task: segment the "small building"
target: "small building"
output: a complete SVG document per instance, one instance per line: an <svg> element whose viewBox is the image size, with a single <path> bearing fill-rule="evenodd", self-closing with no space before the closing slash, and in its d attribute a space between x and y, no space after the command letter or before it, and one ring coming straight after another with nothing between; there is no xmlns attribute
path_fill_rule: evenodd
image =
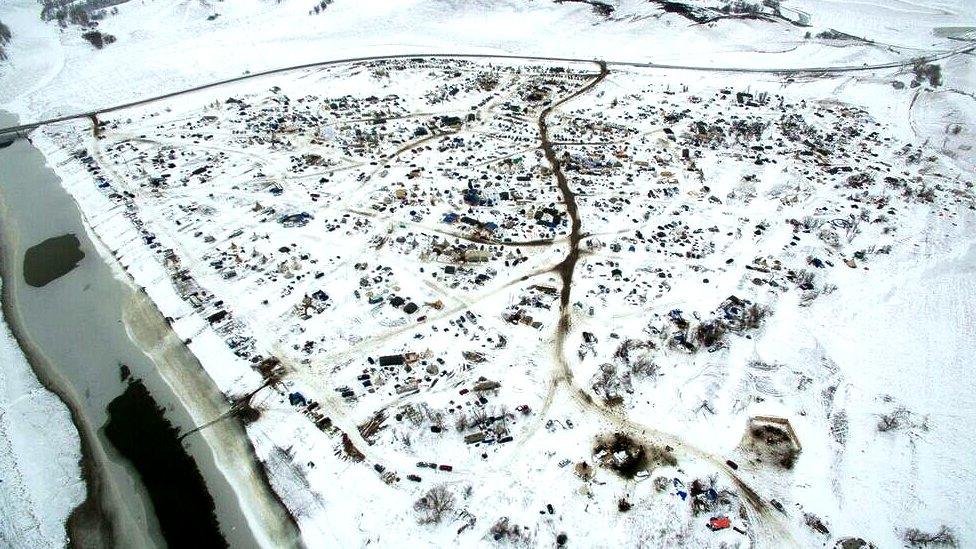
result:
<svg viewBox="0 0 976 549"><path fill-rule="evenodd" d="M228 316L228 312L224 310L220 310L207 317L208 323L214 324L219 322Z"/></svg>
<svg viewBox="0 0 976 549"><path fill-rule="evenodd" d="M464 261L469 262L485 262L490 259L490 255L489 251L472 248L464 249L463 256Z"/></svg>
<svg viewBox="0 0 976 549"><path fill-rule="evenodd" d="M289 401L291 405L296 406L306 406L307 402L304 396L299 392L293 392L289 394Z"/></svg>
<svg viewBox="0 0 976 549"><path fill-rule="evenodd" d="M299 213L285 215L279 218L279 222L286 227L304 227L313 217L312 215L306 212L301 212Z"/></svg>
<svg viewBox="0 0 976 549"><path fill-rule="evenodd" d="M478 443L484 441L485 437L485 432L477 432L465 436L464 439L465 443L469 444Z"/></svg>
<svg viewBox="0 0 976 549"><path fill-rule="evenodd" d="M379 362L380 366L388 366L403 365L405 362L405 357L401 354L396 355L388 355L379 357Z"/></svg>

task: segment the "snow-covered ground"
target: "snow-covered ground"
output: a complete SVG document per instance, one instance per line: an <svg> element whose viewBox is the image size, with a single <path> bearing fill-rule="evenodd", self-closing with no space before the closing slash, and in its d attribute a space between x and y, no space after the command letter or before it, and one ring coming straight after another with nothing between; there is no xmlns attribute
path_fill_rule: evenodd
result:
<svg viewBox="0 0 976 549"><path fill-rule="evenodd" d="M260 389L249 403L260 415L247 429L276 486L310 543L392 542L405 535L435 543L491 541L496 533L511 541L543 544L563 533L586 544L644 542L808 544L854 536L894 546L909 527L931 532L946 524L960 541L973 537L973 521L953 514L974 478L964 450L946 443L974 427L975 417L951 402L974 389L964 372L970 330L973 201L965 142L916 143L908 112L913 99L910 70L891 69L860 75L801 79L728 73L705 79L692 72L615 68L600 82L594 64L545 65L445 59L359 63L258 79L103 116L97 140L81 122L55 126L33 135L104 242L167 315L221 388L233 399ZM551 181L554 168L539 148L538 118L544 117L580 213L581 251L566 308L560 307L559 265L574 240L567 196ZM802 450L795 464L749 439L764 415L787 419ZM626 455L598 450L613 433L624 433L655 458L632 481L610 472ZM456 505L438 527L419 523L412 502L440 486L452 493ZM725 515L737 530L712 533L706 519ZM929 389L936 397L920 398L918 378L933 369ZM571 96L572 100L548 116L544 107ZM872 502L870 517L854 512Z"/></svg>
<svg viewBox="0 0 976 549"><path fill-rule="evenodd" d="M498 53L642 61L687 65L739 67L796 67L859 64L911 59L924 51L951 49L960 43L935 35L932 29L973 24L969 0L912 3L904 0L879 0L863 2L782 2L784 14L795 19L797 9L809 15L809 28L762 20L724 19L702 25L676 14L664 13L658 4L641 0L610 1L616 8L609 18L598 15L586 3L555 3L548 0L392 0L369 2L336 1L318 15L308 14L316 2L252 0L209 2L199 0L128 2L118 6L119 13L101 21L100 29L117 37L118 42L98 51L82 39L76 26L60 32L55 24L38 21L39 6L35 0L9 0L0 7L0 17L15 34L7 49L11 60L0 65L0 103L26 121L116 104L137 98L276 67L357 56L423 52ZM879 42L875 44L816 38L817 33L830 29ZM692 5L719 6L718 0L691 0Z"/></svg>
<svg viewBox="0 0 976 549"><path fill-rule="evenodd" d="M65 520L74 508L82 502L86 492L79 465L81 457L79 439L66 406L54 395L41 386L7 327L4 323L0 329L0 420L0 545L7 547L57 547L66 545Z"/></svg>
<svg viewBox="0 0 976 549"><path fill-rule="evenodd" d="M901 545L907 529L935 532L946 525L961 546L976 540L968 499L976 484L969 433L976 429L968 362L976 349L973 171L974 73L971 55L941 60L942 83L932 84L905 67L842 75L774 75L613 67L602 81L595 63L436 60L359 63L260 78L103 116L100 139L92 137L87 121L44 128L32 136L82 208L93 229L166 315L228 398L255 393L248 434L309 545L395 545L405 539L436 545L573 543L587 546L822 545L857 536L884 548ZM0 66L0 103L28 119L105 106L258 70L325 59L404 52L491 52L730 67L821 67L887 63L959 47L941 28L972 24L966 0L925 4L900 1L783 3L786 17L809 17L810 28L769 20L722 19L700 25L645 2L619 1L610 19L579 3L422 1L335 3L316 16L300 2L126 3L100 26L120 40L96 53L77 34L36 22L36 5L22 0L5 4L0 16L14 31L10 63ZM436 524L420 523L415 503L442 487L454 505ZM636 446L651 456L635 477L612 472ZM579 210L579 233L553 171L562 167ZM560 273L578 237L579 252L566 305ZM542 152L539 119L547 121L558 167ZM617 432L636 441L608 453L598 448ZM705 523L727 515L733 528L712 532ZM850 37L817 37L831 28Z"/></svg>

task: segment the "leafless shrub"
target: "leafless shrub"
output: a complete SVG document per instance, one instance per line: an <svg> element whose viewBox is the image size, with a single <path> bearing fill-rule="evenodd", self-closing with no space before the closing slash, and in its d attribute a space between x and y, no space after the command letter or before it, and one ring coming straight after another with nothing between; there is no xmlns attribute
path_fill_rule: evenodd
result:
<svg viewBox="0 0 976 549"><path fill-rule="evenodd" d="M816 515L812 513L804 513L804 521L807 526L821 534L825 535L829 535L829 530L820 518Z"/></svg>
<svg viewBox="0 0 976 549"><path fill-rule="evenodd" d="M905 408L900 406L888 413L880 414L876 429L880 432L887 432L897 430L906 427L912 426L911 413Z"/></svg>
<svg viewBox="0 0 976 549"><path fill-rule="evenodd" d="M649 349L654 347L652 343L630 338L625 340L619 345L614 354L614 358L618 359L627 364L631 358L633 351L640 349Z"/></svg>
<svg viewBox="0 0 976 549"><path fill-rule="evenodd" d="M90 43L97 49L101 49L106 45L113 44L116 40L115 36L106 33L102 33L98 31L92 30L82 34L82 38L83 38Z"/></svg>
<svg viewBox="0 0 976 549"><path fill-rule="evenodd" d="M768 315L770 311L769 308L758 304L754 303L747 306L744 311L741 322L741 328L746 329L756 329L760 327L763 321Z"/></svg>
<svg viewBox="0 0 976 549"><path fill-rule="evenodd" d="M902 538L905 543L912 547L917 547L934 545L937 546L958 547L958 542L952 530L947 526L943 525L937 532L931 533L924 532L916 528L910 528L905 530L902 534Z"/></svg>
<svg viewBox="0 0 976 549"><path fill-rule="evenodd" d="M934 202L935 198L935 189L923 184L916 193L915 195L918 201L926 203L930 203Z"/></svg>
<svg viewBox="0 0 976 549"><path fill-rule="evenodd" d="M432 524L439 523L443 520L444 516L455 508L455 496L443 485L438 485L433 487L423 496L414 503L414 509L418 514L418 522L422 524Z"/></svg>
<svg viewBox="0 0 976 549"><path fill-rule="evenodd" d="M702 322L695 327L692 333L692 337L695 343L701 348L711 348L717 345L723 341L726 335L729 326L723 321L714 319Z"/></svg>
<svg viewBox="0 0 976 549"><path fill-rule="evenodd" d="M872 179L870 175L864 172L859 172L848 177L845 183L846 186L850 188L861 188L871 183Z"/></svg>
<svg viewBox="0 0 976 549"><path fill-rule="evenodd" d="M502 542L503 541L511 544L522 545L526 545L531 542L532 534L528 527L512 524L508 517L500 517L492 526L488 532L494 541Z"/></svg>
<svg viewBox="0 0 976 549"><path fill-rule="evenodd" d="M470 421L469 426L479 427L484 425L487 421L488 416L487 411L483 408L479 407L475 407L472 412L470 417Z"/></svg>
<svg viewBox="0 0 976 549"><path fill-rule="evenodd" d="M800 307L809 307L812 303L820 294L818 291L813 290L809 291L803 292L800 297L799 304Z"/></svg>
<svg viewBox="0 0 976 549"><path fill-rule="evenodd" d="M861 232L860 225L860 219L852 215L851 214L849 224L846 230L846 234L848 242L852 242L855 237Z"/></svg>
<svg viewBox="0 0 976 549"><path fill-rule="evenodd" d="M849 422L846 410L840 409L830 416L830 434L834 441L842 445L846 443L849 430Z"/></svg>
<svg viewBox="0 0 976 549"><path fill-rule="evenodd" d="M803 228L811 231L819 228L823 225L824 221L822 218L818 218L811 216L805 216L801 221Z"/></svg>
<svg viewBox="0 0 976 549"><path fill-rule="evenodd" d="M730 133L735 137L737 142L741 140L744 141L751 141L760 139L764 130L768 127L768 124L760 121L752 122L748 122L740 119L732 122L730 126Z"/></svg>
<svg viewBox="0 0 976 549"><path fill-rule="evenodd" d="M463 412L458 412L455 419L455 427L456 431L461 432L467 430L470 424L467 414Z"/></svg>
<svg viewBox="0 0 976 549"><path fill-rule="evenodd" d="M253 423L261 418L261 411L253 406L249 399L245 399L237 403L237 404L234 408L234 414L245 424Z"/></svg>
<svg viewBox="0 0 976 549"><path fill-rule="evenodd" d="M747 367L758 370L763 371L772 371L776 370L780 368L781 364L775 362L771 363L760 360L751 360L747 363Z"/></svg>
<svg viewBox="0 0 976 549"><path fill-rule="evenodd" d="M644 377L648 377L656 374L658 370L658 366L653 362L648 353L656 348L655 344L649 341L644 341L636 339L627 339L619 345L614 354L614 358L623 363L629 368L630 373Z"/></svg>
<svg viewBox="0 0 976 549"><path fill-rule="evenodd" d="M726 196L731 200L740 200L747 203L757 196L757 192L755 184L750 181L742 181L730 192Z"/></svg>
<svg viewBox="0 0 976 549"><path fill-rule="evenodd" d="M490 91L494 89L498 85L499 81L498 77L492 73L480 73L477 78L477 83L479 87L484 91Z"/></svg>
<svg viewBox="0 0 976 549"><path fill-rule="evenodd" d="M914 63L912 70L915 76L912 83L914 87L927 80L932 87L936 87L942 84L941 66L933 63L926 63L924 60L920 59Z"/></svg>
<svg viewBox="0 0 976 549"><path fill-rule="evenodd" d="M650 377L655 376L659 372L660 368L650 357L642 356L631 361L630 366L630 370L632 374L642 377Z"/></svg>
<svg viewBox="0 0 976 549"><path fill-rule="evenodd" d="M823 227L818 234L818 238L830 247L837 248L840 246L840 239L838 234L832 227Z"/></svg>
<svg viewBox="0 0 976 549"><path fill-rule="evenodd" d="M591 387L594 392L603 399L606 404L611 406L623 404L623 393L629 393L633 391L629 370L619 373L616 366L611 363L604 363L600 367L591 380Z"/></svg>
<svg viewBox="0 0 976 549"><path fill-rule="evenodd" d="M791 272L791 277L796 284L802 289L812 289L815 278L815 273L802 269L800 270Z"/></svg>
<svg viewBox="0 0 976 549"><path fill-rule="evenodd" d="M8 43L11 39L12 35L9 28L0 20L0 61L6 60L7 56L4 49L4 45Z"/></svg>

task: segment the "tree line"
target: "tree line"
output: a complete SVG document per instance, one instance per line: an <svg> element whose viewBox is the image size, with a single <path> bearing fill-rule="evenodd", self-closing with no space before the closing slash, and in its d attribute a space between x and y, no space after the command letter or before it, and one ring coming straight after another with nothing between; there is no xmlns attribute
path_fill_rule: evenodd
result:
<svg viewBox="0 0 976 549"><path fill-rule="evenodd" d="M7 59L7 55L5 51L5 45L9 43L12 37L12 34L9 28L0 20L0 61Z"/></svg>

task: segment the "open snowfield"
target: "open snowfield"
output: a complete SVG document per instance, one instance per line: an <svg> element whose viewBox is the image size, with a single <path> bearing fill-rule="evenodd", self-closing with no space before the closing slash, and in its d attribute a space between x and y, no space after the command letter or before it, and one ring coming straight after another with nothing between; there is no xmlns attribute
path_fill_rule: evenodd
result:
<svg viewBox="0 0 976 549"><path fill-rule="evenodd" d="M670 70L581 62L424 58L349 63L261 77L99 116L95 131L88 120L51 125L31 134L78 203L95 233L158 306L247 423L247 433L308 546L495 545L829 547L858 537L878 547L901 547L914 533L944 533L961 547L976 543L970 495L976 486L971 435L976 423L971 357L976 353L976 204L973 187L974 70L971 53L938 60L942 81L933 82L910 59L961 47L941 29L973 23L967 2L811 2L784 3L783 16L811 26L766 19L721 19L701 25L645 2L617 1L609 18L575 3L420 1L352 4L338 0L317 16L297 2L127 3L99 26L119 41L96 53L70 29L36 21L36 4L20 0L2 6L0 16L16 34L0 72L0 104L28 120L106 106L273 67L354 56L420 52L546 55L711 67L780 69L907 63L903 66L848 73ZM816 38L831 28L847 37Z"/></svg>
<svg viewBox="0 0 976 549"><path fill-rule="evenodd" d="M809 28L762 20L726 19L704 24L663 12L657 4L640 0L610 1L616 10L607 18L595 13L589 5L538 0L394 0L379 2L334 2L319 15L308 15L316 2L251 0L215 3L198 0L128 2L117 6L120 12L102 21L99 28L119 38L117 43L98 51L82 39L76 26L59 33L57 25L38 21L39 5L33 0L7 0L0 9L0 16L17 37L8 46L10 60L0 66L0 102L26 120L116 104L158 92L171 91L259 70L332 59L406 52L499 53L641 61L700 66L747 67L788 67L855 65L912 59L924 51L951 49L960 44L934 34L935 28L973 25L971 3L967 0L920 1L878 0L860 2L808 1L784 3L783 15L797 20L797 9L809 15ZM830 28L877 43L818 39L816 35ZM690 4L717 7L723 2L702 0Z"/></svg>

